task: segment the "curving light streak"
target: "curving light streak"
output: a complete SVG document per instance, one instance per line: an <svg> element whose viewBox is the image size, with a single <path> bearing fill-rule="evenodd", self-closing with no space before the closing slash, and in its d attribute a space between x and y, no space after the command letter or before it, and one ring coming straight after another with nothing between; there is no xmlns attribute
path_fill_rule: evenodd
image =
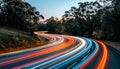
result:
<svg viewBox="0 0 120 69"><path fill-rule="evenodd" d="M12 55L18 54L22 52L22 53L25 52L38 49L49 46L55 44L60 43L62 40L62 43L64 39L62 37L58 36L54 36L49 34L50 35L46 34L41 34L39 35L49 40L48 42L51 42L49 43L51 44L47 43L46 45L38 46L34 47L36 48L29 48L25 49L12 52L8 52L6 53L0 54L0 57ZM58 42L57 40L56 42L56 38L59 38Z"/></svg>
<svg viewBox="0 0 120 69"><path fill-rule="evenodd" d="M55 54L52 56L42 59L36 60L36 61L25 64L12 68L12 69L16 69L25 68L23 67L27 68L31 68L39 65L40 67L40 64L46 63L42 61L46 61L47 63L51 61L51 64L53 60L53 62L58 60L60 59L54 60L57 58L65 54L66 53L68 53L73 50L77 48L77 46L78 48L80 44L81 46L82 41L80 41L80 43L75 46L73 46L73 47L69 49L64 51L57 54ZM66 56L62 57L63 58ZM55 57L56 57L56 58L55 59Z"/></svg>
<svg viewBox="0 0 120 69"><path fill-rule="evenodd" d="M82 56L90 49L92 45L91 40L90 43L87 48L83 50L80 52L81 51L77 52L78 53L69 58L64 61L61 62L55 65L50 67L50 69L59 69L74 61L78 59L78 58ZM86 48L85 44L86 46L86 42L83 38L82 41L84 41L84 44L82 45L84 47L85 46ZM78 50L80 49L78 48L77 48ZM78 39L80 39L79 37ZM80 47L81 47L81 46L80 46Z"/></svg>
<svg viewBox="0 0 120 69"><path fill-rule="evenodd" d="M30 60L29 62L25 61L25 63L20 63L22 65L16 65L16 67L11 68L14 69L25 69L23 68L31 69L40 68L47 69L45 68L54 69L66 68L66 65L68 68L77 69L84 69L95 57L98 53L99 49L99 47L95 42L90 40L86 38L81 38L72 36L68 36L64 35L61 36L57 34L47 34L36 32L36 34L40 36L45 37L48 39L48 44L39 47L27 49L19 51L17 51L0 55L0 59L2 57L6 57L1 59L0 60L0 67L2 66L4 67L8 65L9 67L10 65L11 64L18 63L21 61L28 60ZM104 69L106 68L106 64L108 59L108 51L104 43L96 40L96 42L100 44L102 48L102 55L100 60L96 68L97 69ZM37 58L44 56L44 55L48 57L41 58ZM32 59L35 58L33 62L33 60L31 61L30 59ZM81 59L80 63L78 60L80 60ZM96 44L95 45L95 46L92 45ZM74 64L75 65L73 65L70 64ZM51 55L46 55L49 54ZM72 65L71 66L70 66L68 65Z"/></svg>
<svg viewBox="0 0 120 69"><path fill-rule="evenodd" d="M35 68L39 67L43 69L45 69L46 65L50 64L55 62L58 62L58 61L61 62L60 60L65 61L72 55L76 53L79 51L80 52L81 49L84 48L85 44L87 43L82 39L76 37L77 39L80 39L82 41L82 45L81 45L77 48L72 51L71 51L65 54L51 60L49 60L48 62L43 63L33 67L31 69L35 69ZM56 68L57 69L55 66L54 68L50 68L50 69L53 69ZM57 63L59 67L60 65L59 63ZM40 66L43 66L43 67L40 67ZM75 38L75 37L74 37ZM74 60L74 59L73 59ZM44 66L43 65L44 65ZM51 66L52 67L52 66Z"/></svg>
<svg viewBox="0 0 120 69"><path fill-rule="evenodd" d="M81 62L77 64L77 65L72 68L73 69L84 69L95 57L98 53L99 49L98 43L97 45L94 41L95 45L95 48L93 52L89 55Z"/></svg>
<svg viewBox="0 0 120 69"><path fill-rule="evenodd" d="M0 63L0 66L4 66L10 64L21 61L26 60L31 58L35 58L35 57L44 55L50 53L63 49L69 46L73 46L71 45L75 44L76 39L75 41L75 39L71 37L66 36L63 38L67 38L68 40L68 41L61 44L60 45L49 48L40 50L39 52L32 54L34 53L28 54L30 55L24 56L22 54L22 57L11 60L3 62Z"/></svg>
<svg viewBox="0 0 120 69"><path fill-rule="evenodd" d="M96 43L95 49L91 54L84 58L85 59L75 65L75 66L71 68L73 69L84 69L84 68L94 57L97 53L98 49L99 49L97 44ZM84 38L89 44L87 50L86 48L86 52L84 54L89 50L90 50L91 46L92 48L93 42L91 40Z"/></svg>
<svg viewBox="0 0 120 69"><path fill-rule="evenodd" d="M102 50L102 55L101 60L100 60L96 69L106 69L107 64L106 66L108 58L108 51L106 46L103 42L96 40L96 42L97 42L102 46L103 52Z"/></svg>
<svg viewBox="0 0 120 69"><path fill-rule="evenodd" d="M20 56L10 57L10 58L9 57L1 60L0 61L5 61L0 63L0 66L5 66L5 65L11 64L11 63L14 63L22 60L26 60L26 59L33 58L33 57L40 56L38 54L41 54L39 53L40 52L39 49L49 47L51 46L51 47L57 44L59 44L59 41L56 41L57 42L51 43L51 44L47 44L47 45L41 46L36 48L34 48L32 50L35 50L38 49L38 52L33 52L34 53L24 54L24 55L19 55ZM31 49L28 49L24 51L23 49L22 51L19 51L20 52L30 51ZM61 41L60 42L62 41L63 42L64 41L63 38L62 39L60 39ZM12 55L17 53L12 53ZM55 44L53 45L53 44ZM35 54L37 54L35 55ZM49 35L50 36L50 35ZM44 49L43 49L44 50ZM18 52L17 52L18 53ZM11 55L11 54L10 54ZM34 56L33 56L34 55Z"/></svg>

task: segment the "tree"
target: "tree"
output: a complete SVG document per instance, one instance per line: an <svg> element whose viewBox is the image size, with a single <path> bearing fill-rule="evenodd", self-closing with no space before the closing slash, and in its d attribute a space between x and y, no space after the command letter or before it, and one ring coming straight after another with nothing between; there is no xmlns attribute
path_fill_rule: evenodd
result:
<svg viewBox="0 0 120 69"><path fill-rule="evenodd" d="M106 35L106 37L105 35L106 39L111 40L118 40L118 42L120 38L119 34L120 35L119 29L120 23L119 16L120 18L120 4L119 0L114 0L110 3L112 3L111 6L107 7L108 9L105 10L104 21L102 25L102 29Z"/></svg>
<svg viewBox="0 0 120 69"><path fill-rule="evenodd" d="M37 10L36 12L36 8L31 6L30 4L22 0L2 0L0 4L0 25L5 26L7 26L23 30L26 30L27 32L28 28L26 28L30 25L38 22L40 18L44 18Z"/></svg>
<svg viewBox="0 0 120 69"><path fill-rule="evenodd" d="M84 36L84 35L90 37L92 37L92 34L94 30L92 29L94 28L92 20L93 22L94 20L93 21L93 16L95 16L95 15L101 8L102 6L98 3L100 2L94 1L96 2L88 2L80 3L82 2L78 3L79 5L79 7L78 8L74 7L70 7L72 8L68 11L65 11L65 14L63 15L63 19L67 21L64 22L69 24L66 24L69 26L70 24L71 29L74 29L72 28L74 25L76 29L74 30L75 32L77 28L77 32L79 32L75 34L77 35Z"/></svg>
<svg viewBox="0 0 120 69"><path fill-rule="evenodd" d="M59 20L57 19L59 18L56 18L52 16L53 17L51 17L45 21L47 25L48 32L53 33L60 33L61 28L61 24Z"/></svg>
<svg viewBox="0 0 120 69"><path fill-rule="evenodd" d="M114 27L115 37L116 40L120 41L120 35L119 37L120 33L120 29L119 31L120 23L120 18L119 20L120 16L120 1L118 0L113 0L113 4L114 10L113 9L112 13L114 20L114 25L115 23Z"/></svg>

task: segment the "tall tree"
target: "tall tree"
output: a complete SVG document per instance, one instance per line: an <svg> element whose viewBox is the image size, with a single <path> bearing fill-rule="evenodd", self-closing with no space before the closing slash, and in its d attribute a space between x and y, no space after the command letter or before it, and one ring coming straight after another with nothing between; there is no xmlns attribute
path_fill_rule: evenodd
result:
<svg viewBox="0 0 120 69"><path fill-rule="evenodd" d="M36 12L36 8L31 6L30 4L22 0L2 0L2 2L0 4L1 8L0 9L1 10L0 13L0 25L6 25L11 27L18 28L23 30L27 30L26 29L29 24L32 24L38 22L40 17L43 18L44 18L37 10Z"/></svg>

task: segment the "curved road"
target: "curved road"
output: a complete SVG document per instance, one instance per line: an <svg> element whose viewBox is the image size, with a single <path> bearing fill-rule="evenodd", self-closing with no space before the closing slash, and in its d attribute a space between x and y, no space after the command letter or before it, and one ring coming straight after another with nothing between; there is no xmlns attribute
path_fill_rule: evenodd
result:
<svg viewBox="0 0 120 69"><path fill-rule="evenodd" d="M40 32L35 32L36 35L46 38L48 41L49 42L45 45L39 46L35 48L31 48L23 50L12 52L8 53L0 54L0 69L120 69L120 64L119 66L120 60L120 56L109 48L107 48L105 44L103 42L96 40L89 39L87 38L64 35L52 34L47 34Z"/></svg>

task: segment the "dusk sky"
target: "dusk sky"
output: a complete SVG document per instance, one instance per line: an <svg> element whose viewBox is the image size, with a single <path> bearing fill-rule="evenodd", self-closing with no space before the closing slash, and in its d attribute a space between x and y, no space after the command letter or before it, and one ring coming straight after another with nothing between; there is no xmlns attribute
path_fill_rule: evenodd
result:
<svg viewBox="0 0 120 69"><path fill-rule="evenodd" d="M37 10L41 12L40 13L46 18L44 19L47 19L52 16L56 17L61 18L61 17L64 13L66 11L70 9L72 5L73 6L74 6L78 7L78 3L81 2L92 1L96 1L94 0L24 0L28 2L33 6L36 7Z"/></svg>

